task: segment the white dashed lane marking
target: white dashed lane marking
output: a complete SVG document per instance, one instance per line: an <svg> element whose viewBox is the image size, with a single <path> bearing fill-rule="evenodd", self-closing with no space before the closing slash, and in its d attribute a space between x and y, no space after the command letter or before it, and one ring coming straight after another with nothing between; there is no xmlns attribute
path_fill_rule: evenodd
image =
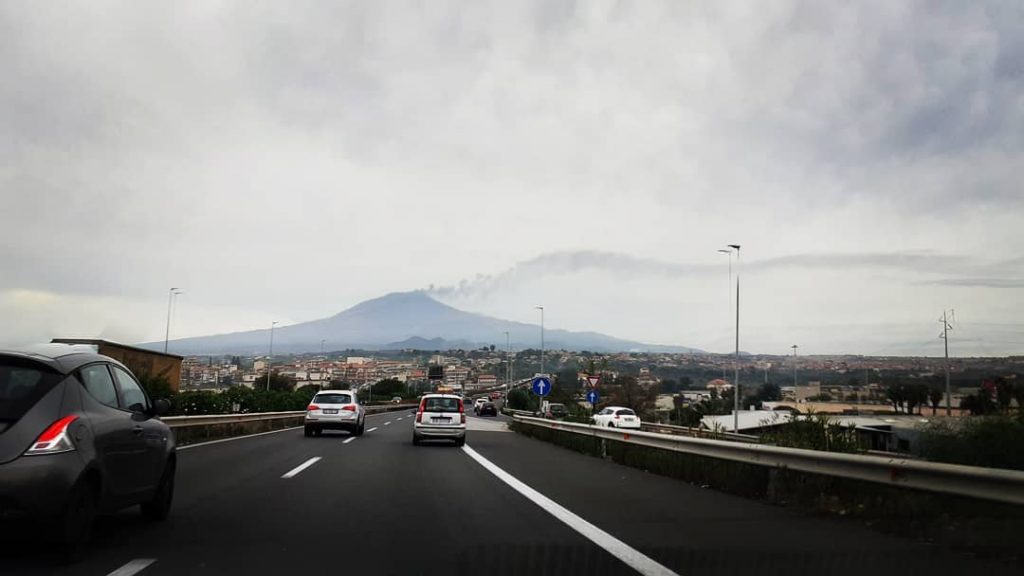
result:
<svg viewBox="0 0 1024 576"><path fill-rule="evenodd" d="M156 559L133 559L123 566L114 571L109 573L108 576L131 576L139 572L155 562L156 562Z"/></svg>
<svg viewBox="0 0 1024 576"><path fill-rule="evenodd" d="M308 460L302 464L281 476L285 479L291 478L297 475L314 464L322 458L319 457L313 457Z"/></svg>

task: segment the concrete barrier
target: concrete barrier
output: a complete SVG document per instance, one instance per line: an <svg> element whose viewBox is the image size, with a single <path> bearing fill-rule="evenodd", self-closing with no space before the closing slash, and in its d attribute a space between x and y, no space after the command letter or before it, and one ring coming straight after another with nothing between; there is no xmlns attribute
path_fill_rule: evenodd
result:
<svg viewBox="0 0 1024 576"><path fill-rule="evenodd" d="M509 427L516 432L583 453L694 484L807 511L851 518L878 530L908 536L975 553L1006 558L1024 558L1024 472L981 468L865 455L843 454L605 428L519 416L515 416Z"/></svg>

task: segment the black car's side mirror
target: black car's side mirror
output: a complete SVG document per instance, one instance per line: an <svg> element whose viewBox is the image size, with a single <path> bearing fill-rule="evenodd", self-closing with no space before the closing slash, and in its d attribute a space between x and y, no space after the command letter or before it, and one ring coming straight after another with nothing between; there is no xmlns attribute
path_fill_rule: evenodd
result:
<svg viewBox="0 0 1024 576"><path fill-rule="evenodd" d="M156 400L153 404L153 414L157 416L162 416L170 412L171 407L169 401L161 398Z"/></svg>

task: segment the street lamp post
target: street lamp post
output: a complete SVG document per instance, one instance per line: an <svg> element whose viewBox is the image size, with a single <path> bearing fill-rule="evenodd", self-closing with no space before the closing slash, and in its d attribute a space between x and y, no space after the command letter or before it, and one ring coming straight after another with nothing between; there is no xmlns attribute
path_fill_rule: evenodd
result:
<svg viewBox="0 0 1024 576"><path fill-rule="evenodd" d="M727 285L728 289L727 294L727 303L728 313L727 317L730 325L732 322L732 258L733 251L730 249L719 249L717 252L726 254L728 258L728 281ZM723 380L726 380L726 368L723 364Z"/></svg>
<svg viewBox="0 0 1024 576"><path fill-rule="evenodd" d="M795 344L790 347L793 349L793 359L794 357L793 366L793 376L794 396L794 400L796 400L796 389L798 384L797 375L797 353L798 345Z"/></svg>
<svg viewBox="0 0 1024 576"><path fill-rule="evenodd" d="M168 305L166 326L165 335L165 341L164 352L168 353L169 337L169 330L170 326L173 301L176 295L183 293L176 286L169 289Z"/></svg>
<svg viewBox="0 0 1024 576"><path fill-rule="evenodd" d="M274 320L271 325L270 334L270 341L268 358L267 367L267 391L271 390L270 389L271 369L273 350L273 340L274 328L278 322Z"/></svg>
<svg viewBox="0 0 1024 576"><path fill-rule="evenodd" d="M505 394L506 400L511 384L511 367L510 344L510 332L505 330L506 340L506 357L505 361L506 365L506 379Z"/></svg>
<svg viewBox="0 0 1024 576"><path fill-rule="evenodd" d="M736 272L736 310L735 353L735 371L734 394L734 432L739 434L738 425L738 419L740 391L739 373L740 369L739 344L740 310L740 276L739 272L740 254L740 245L736 244L731 244L727 246L736 252L737 271Z"/></svg>

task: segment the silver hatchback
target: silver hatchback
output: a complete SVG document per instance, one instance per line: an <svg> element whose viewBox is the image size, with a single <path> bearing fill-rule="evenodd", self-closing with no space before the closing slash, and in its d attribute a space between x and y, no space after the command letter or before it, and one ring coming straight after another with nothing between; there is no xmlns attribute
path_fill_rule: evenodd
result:
<svg viewBox="0 0 1024 576"><path fill-rule="evenodd" d="M357 436L363 434L365 427L365 409L358 401L355 392L348 390L325 390L316 394L307 408L305 416L304 426L305 436L320 436L324 430L343 430Z"/></svg>

